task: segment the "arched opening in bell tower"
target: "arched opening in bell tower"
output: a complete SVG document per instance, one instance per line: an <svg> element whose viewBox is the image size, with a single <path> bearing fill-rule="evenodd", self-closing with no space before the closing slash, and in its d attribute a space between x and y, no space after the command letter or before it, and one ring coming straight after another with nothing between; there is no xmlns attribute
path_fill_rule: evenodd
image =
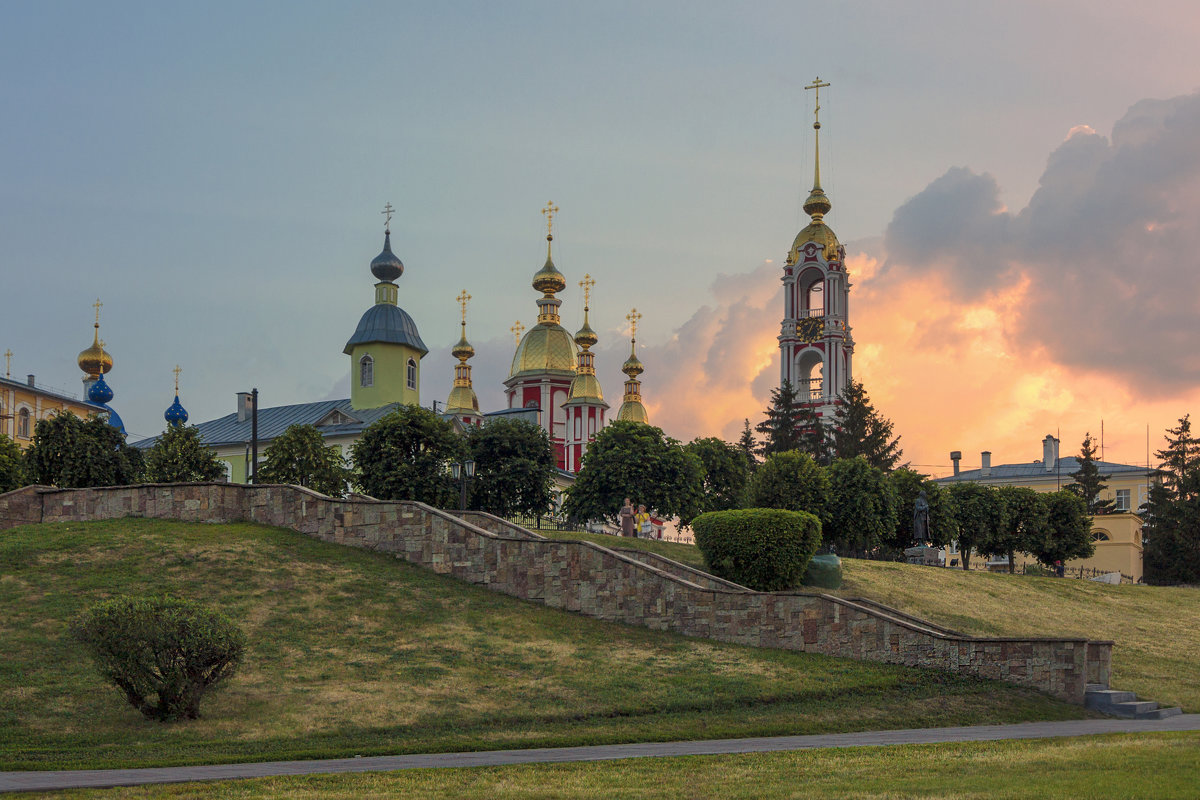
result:
<svg viewBox="0 0 1200 800"><path fill-rule="evenodd" d="M822 354L818 351L811 348L799 354L796 360L796 368L794 373L796 377L794 384L797 402L805 403L822 401L824 394L825 363Z"/></svg>
<svg viewBox="0 0 1200 800"><path fill-rule="evenodd" d="M797 282L798 294L798 312L797 317L802 318L813 316L823 316L825 312L824 274L819 270L810 268L800 275Z"/></svg>

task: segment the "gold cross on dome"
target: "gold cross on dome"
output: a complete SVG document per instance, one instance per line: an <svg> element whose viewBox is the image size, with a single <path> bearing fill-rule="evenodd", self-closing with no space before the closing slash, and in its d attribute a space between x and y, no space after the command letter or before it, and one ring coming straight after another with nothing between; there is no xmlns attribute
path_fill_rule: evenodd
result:
<svg viewBox="0 0 1200 800"><path fill-rule="evenodd" d="M514 335L515 339L515 343L519 345L521 336L526 327L519 320L514 323L510 330Z"/></svg>
<svg viewBox="0 0 1200 800"><path fill-rule="evenodd" d="M818 76L811 85L804 87L807 90L811 89L815 90L815 95L814 122L815 126L819 127L819 112L820 108L819 101L819 92L820 88L831 86L830 83L821 81Z"/></svg>
<svg viewBox="0 0 1200 800"><path fill-rule="evenodd" d="M179 375L182 371L180 366L177 364L173 370L175 378L175 392L178 396L179 386Z"/></svg>
<svg viewBox="0 0 1200 800"><path fill-rule="evenodd" d="M390 233L390 223L394 210L390 202L387 202L381 214L385 215L385 233Z"/></svg>
<svg viewBox="0 0 1200 800"><path fill-rule="evenodd" d="M95 308L96 317L95 321L97 326L99 324L100 310L103 305L98 297L96 301L93 305L94 310Z"/></svg>
<svg viewBox="0 0 1200 800"><path fill-rule="evenodd" d="M585 310L589 308L590 292L591 288L595 285L595 281L589 274L585 274L584 279L579 282L579 286L583 288L584 292L585 306Z"/></svg>
<svg viewBox="0 0 1200 800"><path fill-rule="evenodd" d="M543 215L545 215L547 219L548 233L548 238L552 238L552 223L554 215L559 211L559 207L555 206L552 201L548 201L547 205L542 210Z"/></svg>
<svg viewBox="0 0 1200 800"><path fill-rule="evenodd" d="M643 315L633 308L626 318L630 325L630 333L631 339L635 339L638 323Z"/></svg>
<svg viewBox="0 0 1200 800"><path fill-rule="evenodd" d="M456 299L459 303L461 307L462 324L465 325L467 303L472 299L470 294L464 289Z"/></svg>

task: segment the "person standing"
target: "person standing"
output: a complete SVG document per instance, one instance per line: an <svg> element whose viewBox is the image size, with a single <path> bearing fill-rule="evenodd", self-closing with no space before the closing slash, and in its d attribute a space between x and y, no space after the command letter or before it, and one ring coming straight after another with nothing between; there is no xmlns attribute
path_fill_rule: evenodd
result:
<svg viewBox="0 0 1200 800"><path fill-rule="evenodd" d="M631 498L625 497L624 503L619 512L619 516L621 532L621 536L626 537L635 537L635 512Z"/></svg>
<svg viewBox="0 0 1200 800"><path fill-rule="evenodd" d="M650 514L648 513L645 505L639 505L636 517L637 525L637 536L641 538L651 538L652 526L650 519Z"/></svg>

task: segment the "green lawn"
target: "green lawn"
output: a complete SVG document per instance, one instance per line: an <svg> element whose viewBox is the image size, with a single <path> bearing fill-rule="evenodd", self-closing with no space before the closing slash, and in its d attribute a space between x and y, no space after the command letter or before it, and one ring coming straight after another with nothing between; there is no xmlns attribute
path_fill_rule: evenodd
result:
<svg viewBox="0 0 1200 800"><path fill-rule="evenodd" d="M248 524L215 525L131 519L105 522L29 526L0 533L0 760L6 769L138 766L808 733L1082 717L1083 710L1017 687L927 671L790 652L728 645L585 618L487 591L380 554L326 543L289 531ZM205 701L199 721L166 725L146 721L101 679L65 634L68 620L92 602L118 593L163 593L202 600L228 611L246 630L249 642L244 667L229 685Z"/></svg>
<svg viewBox="0 0 1200 800"><path fill-rule="evenodd" d="M1077 636L1114 641L1112 686L1133 692L1166 706L1178 705L1191 712L1200 711L1200 624L1200 589L1193 587L1112 586L1091 581L999 574L845 558L843 562L844 586L833 595L865 597L967 634L990 636ZM582 534L592 540L651 550L703 569L703 559L695 546Z"/></svg>
<svg viewBox="0 0 1200 800"><path fill-rule="evenodd" d="M641 758L600 762L291 777L60 793L47 797L116 800L149 800L153 798L224 798L246 800L277 797L352 800L383 798L486 798L490 800L537 798L594 798L600 800L672 798L721 798L725 800L771 800L778 798L940 798L995 800L1142 798L1194 800L1200 785L1200 732L994 742L854 748L724 756L699 756L663 759Z"/></svg>

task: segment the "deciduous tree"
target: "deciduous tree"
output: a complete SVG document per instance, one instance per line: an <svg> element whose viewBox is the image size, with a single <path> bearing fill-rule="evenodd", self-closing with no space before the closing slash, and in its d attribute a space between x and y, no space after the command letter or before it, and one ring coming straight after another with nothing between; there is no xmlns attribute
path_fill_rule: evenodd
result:
<svg viewBox="0 0 1200 800"><path fill-rule="evenodd" d="M24 455L19 447L6 435L0 433L0 493L11 491L26 485L26 472Z"/></svg>
<svg viewBox="0 0 1200 800"><path fill-rule="evenodd" d="M1004 510L1004 525L989 531L989 536L981 547L986 552L1007 555L1010 574L1015 572L1014 556L1016 552L1032 553L1039 538L1047 535L1048 507L1043 495L1027 487L1004 486L996 489Z"/></svg>
<svg viewBox="0 0 1200 800"><path fill-rule="evenodd" d="M83 420L68 411L37 421L32 444L26 454L26 465L33 482L67 488L99 486L126 485L141 480L143 461L140 452L126 444L125 435L97 416Z"/></svg>
<svg viewBox="0 0 1200 800"><path fill-rule="evenodd" d="M749 469L743 452L739 447L714 437L696 439L684 446L684 450L698 457L703 467L702 499L701 512L717 511L741 508L744 501Z"/></svg>
<svg viewBox="0 0 1200 800"><path fill-rule="evenodd" d="M338 447L326 444L321 432L314 425L296 424L289 427L265 449L265 462L258 472L257 480L261 483L274 483L299 485L333 497L343 497L353 475Z"/></svg>
<svg viewBox="0 0 1200 800"><path fill-rule="evenodd" d="M994 489L971 482L953 483L949 489L954 515L954 538L959 548L963 570L968 569L973 547L982 550L983 544L987 542L993 531L1002 526L1004 522L1003 505Z"/></svg>
<svg viewBox="0 0 1200 800"><path fill-rule="evenodd" d="M498 419L468 430L467 445L471 457L475 462L475 476L471 482L470 507L502 516L521 514L544 514L549 510L552 499L551 490L555 466L554 453L548 435L542 427L526 421Z"/></svg>
<svg viewBox="0 0 1200 800"><path fill-rule="evenodd" d="M581 520L615 520L624 498L628 497L665 517L679 517L684 525L697 514L702 502L703 467L695 455L685 452L679 442L666 436L660 428L636 422L616 421L600 431L589 447L575 481L569 492L565 507L568 515Z"/></svg>
<svg viewBox="0 0 1200 800"><path fill-rule="evenodd" d="M750 479L747 496L747 506L755 508L778 508L795 511L807 511L826 524L829 518L829 480L827 474L808 454L793 450L768 456Z"/></svg>
<svg viewBox="0 0 1200 800"><path fill-rule="evenodd" d="M898 553L913 544L913 514L915 502L921 491L925 491L929 510L929 544L933 546L943 546L953 541L955 535L953 513L948 492L937 483L925 475L906 467L900 467L891 472L888 477L897 498L897 525L889 537L885 537L885 545Z"/></svg>
<svg viewBox="0 0 1200 800"><path fill-rule="evenodd" d="M417 501L439 508L458 507L459 489L449 475L449 464L460 459L465 451L463 441L454 431L452 425L429 410L418 406L403 405L370 425L351 449L356 479L364 492L379 499Z"/></svg>
<svg viewBox="0 0 1200 800"><path fill-rule="evenodd" d="M145 452L146 476L151 482L164 483L203 481L214 481L222 478L225 473L224 467L217 459L214 452L204 446L198 430L195 426L181 425L171 425L160 435L155 444Z"/></svg>
<svg viewBox="0 0 1200 800"><path fill-rule="evenodd" d="M827 470L829 477L829 522L825 529L824 540L841 552L873 549L893 533L897 525L897 497L883 470L873 466L862 455L854 458L834 460Z"/></svg>
<svg viewBox="0 0 1200 800"><path fill-rule="evenodd" d="M1053 567L1056 561L1065 562L1072 559L1090 558L1094 553L1095 547L1091 535L1091 522L1088 516L1085 502L1076 494L1063 490L1041 496L1046 508L1046 519L1041 536L1032 536L1027 551L1046 567Z"/></svg>

